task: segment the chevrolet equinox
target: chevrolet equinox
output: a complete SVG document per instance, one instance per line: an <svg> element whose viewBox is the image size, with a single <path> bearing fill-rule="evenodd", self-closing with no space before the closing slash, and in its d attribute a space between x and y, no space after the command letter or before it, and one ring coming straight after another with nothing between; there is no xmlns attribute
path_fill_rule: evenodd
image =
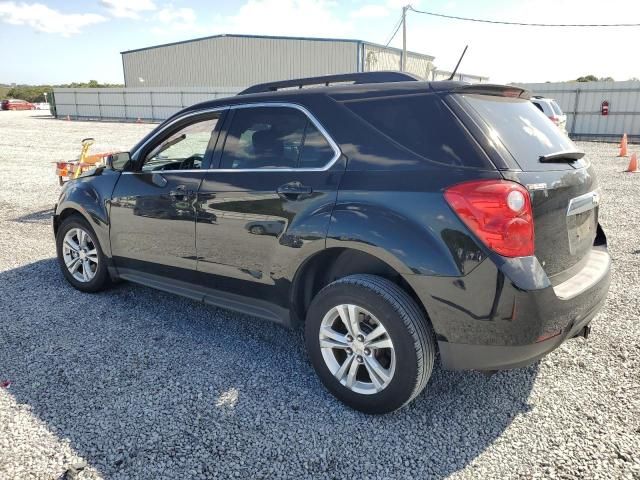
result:
<svg viewBox="0 0 640 480"><path fill-rule="evenodd" d="M444 369L498 370L529 365L571 338L588 335L589 325L606 298L610 276L610 258L598 217L599 191L594 169L582 151L531 103L529 92L512 86L478 85L452 81L426 82L396 71L327 76L255 85L233 97L210 101L185 108L157 127L128 152L110 155L104 165L64 185L52 219L59 262L66 280L82 292L97 292L120 278L293 327L303 327L309 358L325 387L342 402L363 412L382 413L398 409L416 397L427 384L437 356Z"/></svg>

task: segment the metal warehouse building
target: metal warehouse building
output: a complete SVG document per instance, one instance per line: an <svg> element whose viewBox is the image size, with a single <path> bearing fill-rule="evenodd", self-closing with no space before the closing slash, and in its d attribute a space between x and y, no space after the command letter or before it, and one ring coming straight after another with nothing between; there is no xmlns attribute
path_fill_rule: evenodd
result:
<svg viewBox="0 0 640 480"><path fill-rule="evenodd" d="M125 87L217 87L242 88L253 84L271 81L332 74L387 70L399 70L402 62L402 50L359 40L293 37L277 37L246 35L218 35L197 39L122 52ZM433 65L434 56L407 51L406 68L408 72L429 80L438 79L442 76ZM474 82L487 81L485 77L460 74L456 78Z"/></svg>

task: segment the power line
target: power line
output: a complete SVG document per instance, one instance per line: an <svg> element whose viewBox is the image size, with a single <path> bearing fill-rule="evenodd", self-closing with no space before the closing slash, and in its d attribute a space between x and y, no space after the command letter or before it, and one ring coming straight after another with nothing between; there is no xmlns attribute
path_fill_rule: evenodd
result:
<svg viewBox="0 0 640 480"><path fill-rule="evenodd" d="M449 15L431 12L422 10L418 10L409 5L408 7L411 11L422 14L443 18L472 22L493 24L510 25L520 26L543 27L640 27L640 23L628 23L606 24L553 24L531 23L514 22L472 18Z"/></svg>
<svg viewBox="0 0 640 480"><path fill-rule="evenodd" d="M390 38L385 45L385 47L390 46L388 45L392 42L396 35L403 21L403 17L401 16L397 24L394 28L394 31Z"/></svg>

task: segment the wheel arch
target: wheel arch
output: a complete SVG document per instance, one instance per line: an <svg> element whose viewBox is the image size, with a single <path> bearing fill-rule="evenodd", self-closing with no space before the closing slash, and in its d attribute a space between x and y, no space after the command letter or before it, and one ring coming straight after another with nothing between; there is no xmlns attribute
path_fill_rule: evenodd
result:
<svg viewBox="0 0 640 480"><path fill-rule="evenodd" d="M293 323L304 323L309 305L316 294L325 286L338 279L355 274L369 274L376 275L389 280L404 290L416 303L429 319L428 312L416 292L404 278L399 268L395 268L388 262L368 252L356 248L344 247L332 247L317 252L300 265L293 278L290 296L290 300Z"/></svg>
<svg viewBox="0 0 640 480"><path fill-rule="evenodd" d="M78 216L88 223L95 233L105 256L110 257L111 253L109 235L109 226L106 217L106 213L104 218L100 211L93 208L90 210L85 209L79 204L70 200L68 200L58 206L53 217L53 225L54 235L56 235L60 226L64 220L74 215Z"/></svg>

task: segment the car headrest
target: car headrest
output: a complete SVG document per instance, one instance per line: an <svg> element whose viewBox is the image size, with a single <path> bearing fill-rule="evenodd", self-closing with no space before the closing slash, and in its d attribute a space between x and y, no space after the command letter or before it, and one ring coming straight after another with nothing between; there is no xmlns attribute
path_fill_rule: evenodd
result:
<svg viewBox="0 0 640 480"><path fill-rule="evenodd" d="M252 141L255 153L259 155L282 155L284 152L284 142L280 139L278 134L271 130L261 130L252 134Z"/></svg>

